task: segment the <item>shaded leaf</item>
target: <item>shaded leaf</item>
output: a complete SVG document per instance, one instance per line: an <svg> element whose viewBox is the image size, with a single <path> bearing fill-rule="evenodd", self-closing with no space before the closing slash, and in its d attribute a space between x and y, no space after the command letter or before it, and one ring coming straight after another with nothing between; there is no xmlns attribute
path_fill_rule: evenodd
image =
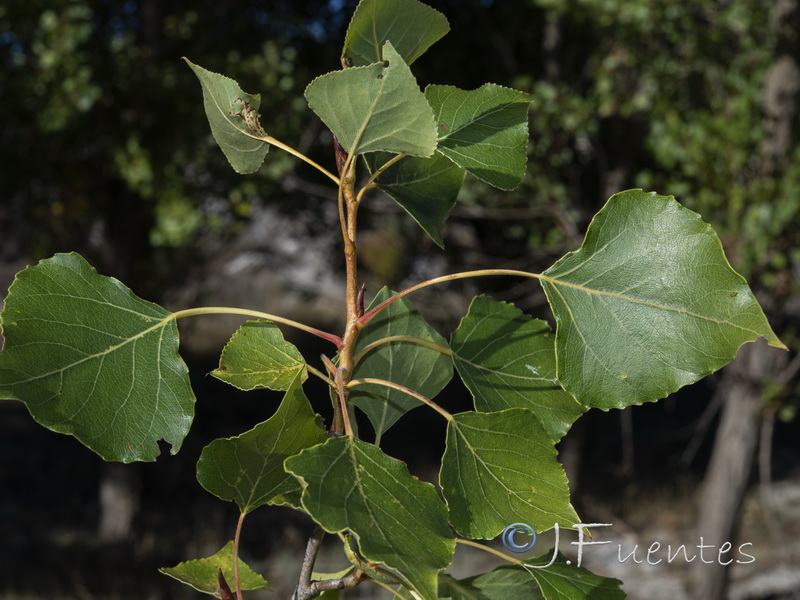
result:
<svg viewBox="0 0 800 600"><path fill-rule="evenodd" d="M220 551L210 557L182 562L174 567L158 569L160 572L176 579L188 585L201 592L214 595L219 588L218 577L220 568L227 582L234 582L233 565L233 541L229 541ZM241 590L270 589L266 580L256 573L239 558L237 562Z"/></svg>
<svg viewBox="0 0 800 600"><path fill-rule="evenodd" d="M346 34L342 56L342 66L364 66L380 61L382 57L380 49L386 41L390 41L401 57L409 65L449 31L449 26L445 17L438 11L416 0L361 0L352 17Z"/></svg>
<svg viewBox="0 0 800 600"><path fill-rule="evenodd" d="M485 413L470 412L454 415L447 428L446 448L441 465L440 484L450 512L450 522L460 535L473 539L489 539L495 537L511 523L524 522L538 532L552 528L556 523L571 525L580 521L571 504L566 475L557 460L554 444L531 411L515 407L501 412Z"/></svg>
<svg viewBox="0 0 800 600"><path fill-rule="evenodd" d="M526 570L520 567L509 567L503 566L484 574L460 580L445 576L443 580L450 589L450 597L455 600L545 600L536 582Z"/></svg>
<svg viewBox="0 0 800 600"><path fill-rule="evenodd" d="M391 166L378 176L376 186L395 200L422 228L437 245L443 248L442 231L446 220L453 206L464 179L465 171L453 162L436 152L431 158L406 157ZM376 153L365 156L371 173L393 157L386 153Z"/></svg>
<svg viewBox="0 0 800 600"><path fill-rule="evenodd" d="M261 125L258 111L260 104L260 95L253 95L243 92L236 81L225 76L207 70L184 58L200 81L203 93L205 111L215 140L236 172L243 174L256 172L262 164L270 146L266 143L253 137L267 137Z"/></svg>
<svg viewBox="0 0 800 600"><path fill-rule="evenodd" d="M399 572L425 600L437 598L437 574L451 562L455 542L447 524L447 511L431 484L421 482L410 475L404 463L388 456L375 446L350 437L331 438L324 444L304 451L286 461L286 469L301 479L303 486L302 502L305 509L325 530L332 533L349 530L357 537L360 554L369 560L382 563Z"/></svg>
<svg viewBox="0 0 800 600"><path fill-rule="evenodd" d="M275 390L287 390L299 373L302 382L307 378L306 363L302 356L295 346L285 341L279 329L274 323L264 320L248 321L237 330L223 350L221 355L219 368L211 372L213 376L242 390L252 390L258 388L265 388Z"/></svg>
<svg viewBox="0 0 800 600"><path fill-rule="evenodd" d="M338 139L343 148L352 154L381 151L421 156L431 156L436 148L436 130L431 108L408 67L389 42L382 47L383 61L367 66L350 68L320 76L309 84L305 93L309 105Z"/></svg>
<svg viewBox="0 0 800 600"><path fill-rule="evenodd" d="M527 160L528 122L528 111L531 100L529 95L519 91L491 84L486 84L475 90L465 91L451 86L429 85L424 94L434 111L438 135L438 151L483 181L495 187L506 190L514 189L523 177Z"/></svg>
<svg viewBox="0 0 800 600"><path fill-rule="evenodd" d="M633 190L614 195L592 221L581 248L564 256L543 274L542 284L557 321L556 348L559 381L584 405L609 409L656 400L702 378L733 360L740 346L763 335L772 346L785 348L772 330L745 280L730 267L716 233L695 213L679 205L673 198Z"/></svg>
<svg viewBox="0 0 800 600"><path fill-rule="evenodd" d="M535 579L545 597L549 600L624 600L627 596L621 588L622 582L613 578L602 577L574 564L568 564L563 555L558 554L553 564L545 568L527 569L528 573ZM552 550L537 558L526 560L525 564L541 566L549 564L552 558ZM521 570L521 567L513 567L514 570Z"/></svg>
<svg viewBox="0 0 800 600"><path fill-rule="evenodd" d="M236 502L241 512L247 513L264 504L289 504L297 506L300 487L295 478L285 472L283 465L286 458L325 441L327 437L321 426L320 419L313 411L302 389L299 373L286 393L278 409L274 415L247 432L235 437L215 440L203 449L197 465L197 479L206 490L222 499Z"/></svg>
<svg viewBox="0 0 800 600"><path fill-rule="evenodd" d="M178 354L178 331L172 314L159 306L141 299L116 279L99 275L80 255L72 253L56 255L18 273L6 299L2 319L5 348L0 354L0 396L24 401L35 421L54 431L71 435L105 459L125 462L155 460L160 451L157 442L162 439L171 444L173 454L178 451L193 419L194 397L189 382L187 367Z"/></svg>
<svg viewBox="0 0 800 600"><path fill-rule="evenodd" d="M561 387L556 376L556 365L553 336L548 323L532 318L510 304L495 301L487 296L479 296L473 299L467 314L451 337L451 347L453 360L460 375L473 396L476 410L484 412L494 412L512 408L528 408L535 414L551 438L557 441L566 433L571 425L586 409Z"/></svg>
<svg viewBox="0 0 800 600"><path fill-rule="evenodd" d="M446 354L410 341L396 341L378 346L366 353L354 368L352 379L367 378L378 378L405 386L429 398L435 397L452 378L452 362ZM406 336L420 339L447 349L447 341L432 328L409 302L402 298L388 306L375 316L360 332L356 344L356 354L372 343L390 336ZM377 439L407 412L421 404L418 400L398 390L375 384L365 384L353 387L349 394L350 403L356 406L366 414L375 430ZM374 298L368 310L395 294L384 287Z"/></svg>

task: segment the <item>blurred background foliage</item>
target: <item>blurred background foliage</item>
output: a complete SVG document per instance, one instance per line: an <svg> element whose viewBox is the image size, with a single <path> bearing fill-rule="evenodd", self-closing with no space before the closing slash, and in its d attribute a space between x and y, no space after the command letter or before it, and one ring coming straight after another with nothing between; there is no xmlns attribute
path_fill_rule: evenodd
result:
<svg viewBox="0 0 800 600"><path fill-rule="evenodd" d="M540 270L579 244L592 216L612 193L635 186L671 195L715 226L734 267L750 279L782 341L797 349L800 312L800 121L797 112L800 90L798 1L695 0L429 0L448 17L453 31L413 65L421 87L434 82L472 89L488 81L531 93L529 171L517 191L505 194L468 177L444 234L447 250L442 255L407 216L388 200L372 197L363 208L362 263L372 292L385 283L396 287L449 270L496 266ZM312 78L338 68L341 43L355 0L237 0L232 2L135 0L7 0L0 5L0 283L9 284L15 270L57 251L80 251L103 273L117 276L146 298L158 301L198 279L213 280L218 258L236 245L260 215L300 225L282 228L296 237L285 252L298 254L327 236L332 250L318 259L321 270L339 270L334 199L324 177L274 149L257 175L236 176L211 138L197 81L180 57L236 79L246 92L262 94L261 121L269 133L333 170L330 138L301 95ZM537 316L545 316L543 296L533 282L480 282L498 296ZM763 398L771 414L790 420L798 408L795 365ZM440 293L418 297L434 320L452 325L460 316ZM266 257L260 265L273 270L298 268L292 262Z"/></svg>

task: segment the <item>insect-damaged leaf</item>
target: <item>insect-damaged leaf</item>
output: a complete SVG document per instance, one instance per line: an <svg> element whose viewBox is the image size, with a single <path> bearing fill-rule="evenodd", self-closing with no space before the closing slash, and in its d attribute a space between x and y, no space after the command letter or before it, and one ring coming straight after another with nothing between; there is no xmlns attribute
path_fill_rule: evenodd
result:
<svg viewBox="0 0 800 600"><path fill-rule="evenodd" d="M730 362L741 345L763 335L772 346L785 348L770 327L758 303L744 279L728 263L716 233L697 214L681 206L672 198L632 189L613 196L591 222L581 248L564 256L542 275L542 284L557 322L556 349L559 382L584 405L609 409L656 400L700 379Z"/></svg>
<svg viewBox="0 0 800 600"><path fill-rule="evenodd" d="M162 439L171 444L173 454L178 451L193 419L194 397L189 382L187 367L178 354L178 332L172 313L135 295L117 279L99 275L79 254L57 254L18 273L6 299L2 319L5 348L0 354L0 397L16 398L25 403L35 420L51 430L72 435L106 460L127 462L155 460L160 451L157 442Z"/></svg>
<svg viewBox="0 0 800 600"><path fill-rule="evenodd" d="M202 86L205 110L214 138L235 171L242 174L253 173L260 168L269 149L269 145L265 142L254 138L267 137L260 123L258 111L260 104L260 95L253 95L243 92L236 81L225 76L206 70L184 58L199 80Z"/></svg>
<svg viewBox="0 0 800 600"><path fill-rule="evenodd" d="M367 66L350 68L329 73L319 77L310 83L305 93L309 105L335 135L344 149L351 154L382 151L420 156L431 156L436 148L436 129L431 108L407 65L388 41L382 48L382 61Z"/></svg>

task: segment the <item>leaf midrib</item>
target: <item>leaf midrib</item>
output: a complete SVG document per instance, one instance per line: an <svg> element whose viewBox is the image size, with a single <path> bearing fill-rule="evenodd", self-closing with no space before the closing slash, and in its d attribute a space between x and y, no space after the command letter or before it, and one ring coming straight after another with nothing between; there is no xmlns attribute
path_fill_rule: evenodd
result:
<svg viewBox="0 0 800 600"><path fill-rule="evenodd" d="M107 348L103 351L88 355L81 359L65 366L61 368L26 379L14 382L13 385L19 385L42 379L65 372L86 362L109 355L123 347L142 338L148 334L161 328L166 326L168 322L174 319L174 314L169 314L160 321L135 335L130 337L115 345Z"/></svg>

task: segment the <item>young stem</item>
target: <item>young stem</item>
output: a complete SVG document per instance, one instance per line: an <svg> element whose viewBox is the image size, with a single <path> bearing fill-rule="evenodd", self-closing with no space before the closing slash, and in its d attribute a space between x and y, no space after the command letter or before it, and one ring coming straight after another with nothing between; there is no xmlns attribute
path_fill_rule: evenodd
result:
<svg viewBox="0 0 800 600"><path fill-rule="evenodd" d="M193 316L215 314L225 314L249 316L268 320L290 326L297 329L313 334L334 344L337 348L341 348L342 342L341 338L333 334L325 332L296 321L268 313L253 310L229 307L197 307L199 308L185 309L172 313L171 318L178 319Z"/></svg>
<svg viewBox="0 0 800 600"><path fill-rule="evenodd" d="M347 401L348 397L348 386L354 365L353 359L356 337L362 326L359 321L361 315L359 310L358 295L356 241L358 203L354 193L355 173L355 156L349 155L343 167L339 193L339 207L346 267L346 325L339 353L339 395L341 415L341 424L333 423L341 428L332 432L352 434L348 421Z"/></svg>
<svg viewBox="0 0 800 600"><path fill-rule="evenodd" d="M453 421L453 416L439 406L434 402L423 395L409 388L396 383L385 380L373 378L359 378L350 380L346 387L354 387L358 385L369 384L373 384L385 386L402 392L418 400L431 407L448 421Z"/></svg>
<svg viewBox="0 0 800 600"><path fill-rule="evenodd" d="M435 278L421 282L402 291L397 293L366 313L359 320L362 327L368 322L377 314L389 305L399 299L415 291L437 284L462 279L489 276L516 276L536 279L539 280L549 280L551 279L540 274L523 271L504 269L485 269L451 274Z"/></svg>

